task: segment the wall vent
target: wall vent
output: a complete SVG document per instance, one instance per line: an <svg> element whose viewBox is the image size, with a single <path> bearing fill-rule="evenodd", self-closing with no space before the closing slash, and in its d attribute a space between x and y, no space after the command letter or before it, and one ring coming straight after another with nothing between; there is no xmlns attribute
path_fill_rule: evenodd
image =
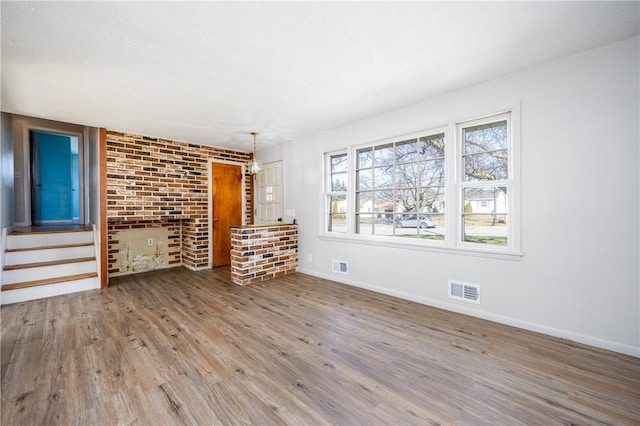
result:
<svg viewBox="0 0 640 426"><path fill-rule="evenodd" d="M348 273L348 262L346 261L333 259L332 262L332 271L334 272L346 274Z"/></svg>
<svg viewBox="0 0 640 426"><path fill-rule="evenodd" d="M456 299L479 304L480 302L480 289L478 285L465 283L457 281L449 280L448 287L448 294L450 298Z"/></svg>

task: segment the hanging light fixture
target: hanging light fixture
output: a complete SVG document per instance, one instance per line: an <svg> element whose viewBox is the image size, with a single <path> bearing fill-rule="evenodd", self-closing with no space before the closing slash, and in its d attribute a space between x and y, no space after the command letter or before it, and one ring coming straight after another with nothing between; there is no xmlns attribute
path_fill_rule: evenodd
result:
<svg viewBox="0 0 640 426"><path fill-rule="evenodd" d="M255 175L259 173L262 169L262 163L256 159L256 136L259 134L256 132L251 132L251 135L253 135L253 154L252 159L248 162L247 167L248 170L250 174Z"/></svg>

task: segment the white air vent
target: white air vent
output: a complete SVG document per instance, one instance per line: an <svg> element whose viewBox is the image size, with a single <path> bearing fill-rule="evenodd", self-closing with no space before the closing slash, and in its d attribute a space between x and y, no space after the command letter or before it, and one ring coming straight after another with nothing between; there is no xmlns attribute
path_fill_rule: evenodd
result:
<svg viewBox="0 0 640 426"><path fill-rule="evenodd" d="M346 274L348 273L348 262L346 261L339 260L333 259L332 262L332 268L333 272L341 273Z"/></svg>
<svg viewBox="0 0 640 426"><path fill-rule="evenodd" d="M449 293L449 297L474 303L480 303L480 290L478 285L465 283L457 281L449 280L448 287Z"/></svg>

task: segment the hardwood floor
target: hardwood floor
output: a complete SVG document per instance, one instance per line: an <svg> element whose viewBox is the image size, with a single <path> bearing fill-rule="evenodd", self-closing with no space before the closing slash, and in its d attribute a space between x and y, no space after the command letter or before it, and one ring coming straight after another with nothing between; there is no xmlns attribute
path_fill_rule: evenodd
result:
<svg viewBox="0 0 640 426"><path fill-rule="evenodd" d="M2 425L221 424L335 424L339 425L398 424L584 424L640 425L640 359L630 357L428 307L297 273L248 287L231 285L227 267L198 273L179 268L116 278L109 288L3 306L1 312Z"/></svg>

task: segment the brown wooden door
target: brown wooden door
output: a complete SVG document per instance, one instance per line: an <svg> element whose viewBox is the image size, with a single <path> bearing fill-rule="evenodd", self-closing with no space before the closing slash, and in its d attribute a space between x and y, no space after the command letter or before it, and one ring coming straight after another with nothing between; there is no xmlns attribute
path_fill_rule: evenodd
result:
<svg viewBox="0 0 640 426"><path fill-rule="evenodd" d="M212 163L212 198L213 234L212 238L213 244L213 267L216 267L230 264L230 249L231 245L230 236L230 226L242 226L242 170L241 166L218 163Z"/></svg>

